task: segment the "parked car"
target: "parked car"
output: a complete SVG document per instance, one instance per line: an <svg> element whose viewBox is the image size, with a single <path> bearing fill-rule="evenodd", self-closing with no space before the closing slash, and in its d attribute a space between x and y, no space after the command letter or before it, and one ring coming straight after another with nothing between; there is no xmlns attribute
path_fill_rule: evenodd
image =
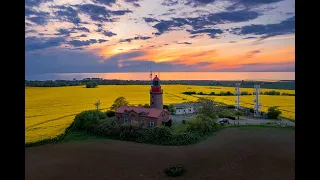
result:
<svg viewBox="0 0 320 180"><path fill-rule="evenodd" d="M222 119L218 121L220 124L230 124L229 120L227 119Z"/></svg>

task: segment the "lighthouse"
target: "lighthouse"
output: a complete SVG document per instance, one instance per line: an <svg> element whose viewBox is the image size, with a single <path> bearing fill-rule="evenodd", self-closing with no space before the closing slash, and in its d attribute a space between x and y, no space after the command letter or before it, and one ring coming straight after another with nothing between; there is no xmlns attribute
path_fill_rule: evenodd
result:
<svg viewBox="0 0 320 180"><path fill-rule="evenodd" d="M162 99L163 90L161 88L160 84L160 80L156 75L154 79L153 78L152 83L150 91L150 108L164 109L163 108L163 97Z"/></svg>

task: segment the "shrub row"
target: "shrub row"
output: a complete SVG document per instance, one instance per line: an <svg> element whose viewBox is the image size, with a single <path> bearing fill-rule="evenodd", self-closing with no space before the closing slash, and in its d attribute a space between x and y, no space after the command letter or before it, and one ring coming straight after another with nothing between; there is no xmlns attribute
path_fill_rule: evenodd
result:
<svg viewBox="0 0 320 180"><path fill-rule="evenodd" d="M77 115L70 130L73 131L79 131L86 132L93 135L105 137L113 139L143 143L163 145L184 145L193 144L198 142L206 136L211 134L219 128L216 122L207 117L203 116L187 122L187 129L184 131L175 133L171 131L168 127L164 126L155 127L151 128L146 128L140 127L136 124L119 124L112 119L108 119L105 113L95 110L91 110L89 111L85 111Z"/></svg>

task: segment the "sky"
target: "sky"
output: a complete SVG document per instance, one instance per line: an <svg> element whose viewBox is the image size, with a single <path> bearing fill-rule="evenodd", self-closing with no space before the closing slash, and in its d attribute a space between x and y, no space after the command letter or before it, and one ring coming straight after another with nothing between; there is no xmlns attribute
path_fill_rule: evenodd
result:
<svg viewBox="0 0 320 180"><path fill-rule="evenodd" d="M295 72L295 0L25 0L25 49L26 75L53 73L93 73L128 72L146 72L151 70L160 72Z"/></svg>

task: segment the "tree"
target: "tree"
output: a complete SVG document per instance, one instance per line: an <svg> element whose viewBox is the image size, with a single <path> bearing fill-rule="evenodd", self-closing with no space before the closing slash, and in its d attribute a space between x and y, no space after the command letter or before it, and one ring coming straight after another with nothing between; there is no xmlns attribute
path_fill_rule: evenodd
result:
<svg viewBox="0 0 320 180"><path fill-rule="evenodd" d="M268 118L271 119L278 119L278 118L282 113L277 107L273 106L274 107L270 107L268 108L268 112L267 115L268 113Z"/></svg>
<svg viewBox="0 0 320 180"><path fill-rule="evenodd" d="M150 105L148 104L144 104L143 107L146 108L150 108Z"/></svg>
<svg viewBox="0 0 320 180"><path fill-rule="evenodd" d="M86 84L86 88L94 88L98 86L97 82L87 82Z"/></svg>
<svg viewBox="0 0 320 180"><path fill-rule="evenodd" d="M118 97L114 102L113 104L110 108L110 110L115 110L121 106L126 106L130 103L123 97Z"/></svg>
<svg viewBox="0 0 320 180"><path fill-rule="evenodd" d="M107 117L114 117L115 113L114 111L108 110L106 113Z"/></svg>
<svg viewBox="0 0 320 180"><path fill-rule="evenodd" d="M215 95L215 92L212 92L208 95Z"/></svg>
<svg viewBox="0 0 320 180"><path fill-rule="evenodd" d="M238 118L239 120L239 116L242 116L242 113L240 111L236 111L235 114Z"/></svg>
<svg viewBox="0 0 320 180"><path fill-rule="evenodd" d="M217 117L216 111L215 113L214 111L215 107L215 103L211 100L207 99L202 98L204 99L199 99L199 102L200 106L198 110L198 114L202 114L212 119L216 119Z"/></svg>
<svg viewBox="0 0 320 180"><path fill-rule="evenodd" d="M175 109L173 105L171 103L168 107L168 110L170 114L175 114Z"/></svg>

